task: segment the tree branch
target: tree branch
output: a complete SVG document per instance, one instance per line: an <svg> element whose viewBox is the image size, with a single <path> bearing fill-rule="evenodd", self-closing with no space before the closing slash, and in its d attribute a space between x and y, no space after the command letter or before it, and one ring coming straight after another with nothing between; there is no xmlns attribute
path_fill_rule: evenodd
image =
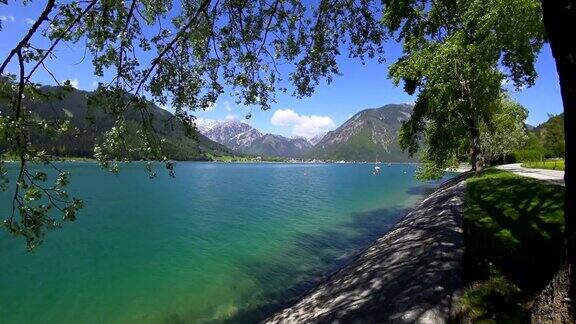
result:
<svg viewBox="0 0 576 324"><path fill-rule="evenodd" d="M265 31L265 32L261 46L260 46L256 56L257 57L259 56L262 50L266 43L268 32L270 28L272 20L276 13L279 2L279 0L276 0L268 21L267 24Z"/></svg>
<svg viewBox="0 0 576 324"><path fill-rule="evenodd" d="M123 61L124 45L125 35L130 23L134 10L136 6L136 0L133 0L127 17L125 25L122 32L120 36L120 42L119 57L117 69L118 78L116 81L116 86L119 87L120 80L122 77L122 67Z"/></svg>
<svg viewBox="0 0 576 324"><path fill-rule="evenodd" d="M54 41L50 47L42 57L30 71L26 78L27 83L31 76L42 63L50 54L59 42L63 39L65 35L67 35L74 25L76 25L85 14L92 9L92 8L97 2L97 0L92 0L90 3L81 14L77 16L74 20L58 38Z"/></svg>
<svg viewBox="0 0 576 324"><path fill-rule="evenodd" d="M0 75L4 74L4 70L15 54L21 52L22 48L26 46L29 42L31 38L36 32L40 26L44 21L48 19L48 15L53 9L55 4L55 0L48 0L46 6L39 17L36 21L32 26L26 35L18 44L9 54L0 67Z"/></svg>
<svg viewBox="0 0 576 324"><path fill-rule="evenodd" d="M196 21L199 14L207 8L211 0L204 0L200 6L197 10L194 16L188 22L164 48L157 57L153 59L151 64L149 68L144 75L141 80L138 84L131 98L127 104L125 108L126 108L133 103L145 82L149 78L153 71L160 62L161 60L168 52L177 42Z"/></svg>

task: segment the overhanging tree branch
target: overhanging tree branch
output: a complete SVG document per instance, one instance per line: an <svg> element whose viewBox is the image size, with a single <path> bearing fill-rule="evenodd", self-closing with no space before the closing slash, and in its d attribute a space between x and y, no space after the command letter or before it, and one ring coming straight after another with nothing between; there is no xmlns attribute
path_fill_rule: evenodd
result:
<svg viewBox="0 0 576 324"><path fill-rule="evenodd" d="M29 42L32 37L36 32L42 23L46 20L48 20L48 16L53 9L55 4L55 0L48 0L46 5L39 17L34 23L25 36L9 54L0 67L0 75L3 74L6 67L14 55L20 52Z"/></svg>

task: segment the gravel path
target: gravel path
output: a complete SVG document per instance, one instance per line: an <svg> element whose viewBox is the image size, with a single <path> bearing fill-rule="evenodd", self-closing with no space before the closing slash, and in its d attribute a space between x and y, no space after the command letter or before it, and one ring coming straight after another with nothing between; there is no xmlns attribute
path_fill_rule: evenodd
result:
<svg viewBox="0 0 576 324"><path fill-rule="evenodd" d="M539 169L528 168L522 167L520 163L510 164L497 166L498 169L514 173L521 176L528 177L536 179L545 181L550 183L564 186L564 171L553 170Z"/></svg>
<svg viewBox="0 0 576 324"><path fill-rule="evenodd" d="M461 223L461 211L465 190L465 176L459 176L443 185L403 219L388 233L379 239L354 261L333 275L310 292L292 306L274 315L264 322L273 323L448 323L455 309L454 303L462 288L461 270L462 272L463 239Z"/></svg>

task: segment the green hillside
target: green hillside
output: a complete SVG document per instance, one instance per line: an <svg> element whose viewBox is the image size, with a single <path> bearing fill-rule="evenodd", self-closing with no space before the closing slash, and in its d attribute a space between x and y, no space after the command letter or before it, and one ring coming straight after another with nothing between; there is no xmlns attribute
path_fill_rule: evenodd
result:
<svg viewBox="0 0 576 324"><path fill-rule="evenodd" d="M563 114L550 116L548 120L536 127L528 128L528 137L525 144L514 152L514 159L521 162L540 161L547 158L563 158L565 155L564 119Z"/></svg>
<svg viewBox="0 0 576 324"><path fill-rule="evenodd" d="M398 136L402 123L409 118L412 111L412 106L407 104L391 104L379 108L363 110L352 117L336 130L325 135L308 156L312 158L354 161L373 161L377 159L381 161L400 162L414 161L399 148Z"/></svg>
<svg viewBox="0 0 576 324"><path fill-rule="evenodd" d="M302 157L313 147L310 143L304 139L300 138L288 138L278 135L270 134L266 134L261 137L256 139L248 148L244 150L248 154L271 157Z"/></svg>
<svg viewBox="0 0 576 324"><path fill-rule="evenodd" d="M91 92L73 89L67 92L61 87L53 87L45 86L40 89L48 93L63 93L61 100L54 100L46 102L25 102L35 118L46 120L58 120L69 119L73 127L72 131L57 137L48 137L33 133L30 140L34 147L44 150L47 154L59 157L82 157L91 158L94 154L94 145L102 139L103 134L113 126L114 121L109 114L105 113L101 107L88 106L88 98ZM150 103L148 111L151 116L156 130L160 138L165 139L165 149L169 159L178 160L207 160L214 156L232 155L232 151L200 134L191 137L186 135L183 126L176 121L171 113ZM129 125L130 135L124 140L129 141L136 140L136 131L141 128L141 115L139 111L132 110L124 114ZM136 153L131 158L136 159L143 158Z"/></svg>
<svg viewBox="0 0 576 324"><path fill-rule="evenodd" d="M537 136L546 150L546 156L551 157L564 157L565 153L564 121L564 113L552 116L545 122L541 124L532 130Z"/></svg>

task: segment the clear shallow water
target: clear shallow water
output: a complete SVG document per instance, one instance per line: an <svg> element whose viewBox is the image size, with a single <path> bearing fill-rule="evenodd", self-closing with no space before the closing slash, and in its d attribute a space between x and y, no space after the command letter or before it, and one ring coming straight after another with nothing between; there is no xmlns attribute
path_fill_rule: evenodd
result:
<svg viewBox="0 0 576 324"><path fill-rule="evenodd" d="M156 179L149 180L140 164L126 165L117 177L89 163L65 163L62 167L72 172L72 191L85 200L86 206L80 213L76 222L64 224L61 229L48 233L42 246L34 254L26 253L24 241L11 238L3 229L0 234L0 323L107 323L254 322L313 287L322 278L343 265L387 230L438 183L421 183L414 179L415 165L383 166L380 176L372 175L373 164L322 165L177 163L175 180L160 172ZM11 207L9 192L0 193L0 212L5 216Z"/></svg>

